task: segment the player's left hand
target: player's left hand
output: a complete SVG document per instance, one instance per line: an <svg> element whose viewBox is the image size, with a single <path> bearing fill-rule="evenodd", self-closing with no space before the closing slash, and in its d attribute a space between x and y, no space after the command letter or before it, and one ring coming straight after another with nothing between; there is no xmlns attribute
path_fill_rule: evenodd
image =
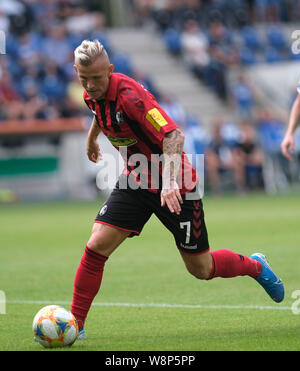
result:
<svg viewBox="0 0 300 371"><path fill-rule="evenodd" d="M291 153L292 155L294 152L294 140L293 135L290 134L286 134L281 144L282 155L283 154L290 162L292 159Z"/></svg>
<svg viewBox="0 0 300 371"><path fill-rule="evenodd" d="M180 214L181 210L181 206L179 205L183 203L183 201L177 183L175 183L169 188L163 188L161 192L161 205L162 207L166 205L167 205L171 213L175 213L174 212L178 215Z"/></svg>

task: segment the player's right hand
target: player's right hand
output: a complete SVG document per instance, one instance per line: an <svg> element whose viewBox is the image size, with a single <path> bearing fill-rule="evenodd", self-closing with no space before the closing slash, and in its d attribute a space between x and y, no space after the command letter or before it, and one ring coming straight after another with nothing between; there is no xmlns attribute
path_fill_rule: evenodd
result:
<svg viewBox="0 0 300 371"><path fill-rule="evenodd" d="M295 153L294 152L294 140L293 135L289 134L286 134L281 144L282 155L283 154L290 162L292 159L291 154Z"/></svg>
<svg viewBox="0 0 300 371"><path fill-rule="evenodd" d="M178 186L176 182L174 182L173 185L168 188L163 188L161 192L161 205L163 208L166 204L172 214L173 213L175 212L178 216L180 214L181 210L181 206L179 205L183 203L183 202Z"/></svg>
<svg viewBox="0 0 300 371"><path fill-rule="evenodd" d="M89 159L91 161L95 163L96 163L102 159L102 154L101 156L99 144L95 141L92 142L88 142L86 152Z"/></svg>

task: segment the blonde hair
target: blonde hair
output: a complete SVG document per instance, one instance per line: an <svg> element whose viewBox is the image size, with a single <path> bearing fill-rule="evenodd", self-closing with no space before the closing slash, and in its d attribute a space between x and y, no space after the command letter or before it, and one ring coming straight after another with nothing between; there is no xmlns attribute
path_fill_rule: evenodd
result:
<svg viewBox="0 0 300 371"><path fill-rule="evenodd" d="M103 45L97 40L92 41L86 40L85 40L74 50L75 64L79 63L84 66L88 66L92 64L96 59L102 56L108 57L107 53Z"/></svg>

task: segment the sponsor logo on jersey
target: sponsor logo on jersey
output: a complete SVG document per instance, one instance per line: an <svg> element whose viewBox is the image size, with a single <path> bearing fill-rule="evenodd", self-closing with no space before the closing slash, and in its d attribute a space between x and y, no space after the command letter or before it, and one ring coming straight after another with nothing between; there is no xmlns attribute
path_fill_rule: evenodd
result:
<svg viewBox="0 0 300 371"><path fill-rule="evenodd" d="M149 110L146 116L146 118L154 127L157 131L160 131L162 127L168 124L168 123L163 116L159 111L157 108L152 108L154 109Z"/></svg>
<svg viewBox="0 0 300 371"><path fill-rule="evenodd" d="M110 135L107 136L107 137L109 141L110 141L113 146L120 147L125 146L127 147L133 145L137 143L137 140L134 138L129 138L113 137Z"/></svg>
<svg viewBox="0 0 300 371"><path fill-rule="evenodd" d="M198 245L197 247L197 244L193 245L186 245L182 243L180 243L180 247L187 249L192 249L190 250L197 249Z"/></svg>

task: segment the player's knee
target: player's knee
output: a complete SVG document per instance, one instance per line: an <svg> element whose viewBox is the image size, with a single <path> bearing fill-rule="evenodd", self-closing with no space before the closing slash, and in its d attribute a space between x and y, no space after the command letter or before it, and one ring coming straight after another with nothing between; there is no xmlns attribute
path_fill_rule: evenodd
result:
<svg viewBox="0 0 300 371"><path fill-rule="evenodd" d="M107 256L109 256L111 251L111 246L110 241L106 240L108 239L100 232L96 231L94 232L92 232L91 236L87 244L89 248L95 251L100 254Z"/></svg>
<svg viewBox="0 0 300 371"><path fill-rule="evenodd" d="M198 279L202 280L206 280L210 277L211 271L210 273L210 268L208 265L204 265L200 264L202 265L191 265L187 266L187 268L188 272Z"/></svg>

